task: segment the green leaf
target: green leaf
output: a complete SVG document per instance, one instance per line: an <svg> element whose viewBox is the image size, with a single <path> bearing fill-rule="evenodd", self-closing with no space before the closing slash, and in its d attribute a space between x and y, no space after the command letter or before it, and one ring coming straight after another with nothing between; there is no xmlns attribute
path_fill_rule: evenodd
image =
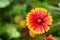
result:
<svg viewBox="0 0 60 40"><path fill-rule="evenodd" d="M2 40L1 37L0 40Z"/></svg>
<svg viewBox="0 0 60 40"><path fill-rule="evenodd" d="M25 17L27 13L26 12L26 4L21 5L17 4L14 6L13 7L13 14L14 12L17 16L18 15L22 16L22 18L26 18Z"/></svg>
<svg viewBox="0 0 60 40"><path fill-rule="evenodd" d="M1 36L4 32L4 31L3 27L0 27L0 34Z"/></svg>
<svg viewBox="0 0 60 40"><path fill-rule="evenodd" d="M17 31L17 26L13 24L6 24L6 31L8 34L10 38L16 38L21 36L20 32Z"/></svg>
<svg viewBox="0 0 60 40"><path fill-rule="evenodd" d="M53 5L57 6L58 4L59 2L60 4L60 0L44 0L47 2L52 5Z"/></svg>
<svg viewBox="0 0 60 40"><path fill-rule="evenodd" d="M17 5L13 6L13 12L19 15L25 15L26 11L26 4L22 5L16 4Z"/></svg>
<svg viewBox="0 0 60 40"><path fill-rule="evenodd" d="M60 40L60 37L54 37L54 40Z"/></svg>
<svg viewBox="0 0 60 40"><path fill-rule="evenodd" d="M25 37L21 40L33 40L35 39L29 36L26 37Z"/></svg>
<svg viewBox="0 0 60 40"><path fill-rule="evenodd" d="M60 28L60 22L57 23L52 26L51 26L50 30L45 34L50 34L56 31L56 30L60 30L59 26Z"/></svg>
<svg viewBox="0 0 60 40"><path fill-rule="evenodd" d="M0 0L0 8L3 8L9 5L13 0L9 1L10 0Z"/></svg>

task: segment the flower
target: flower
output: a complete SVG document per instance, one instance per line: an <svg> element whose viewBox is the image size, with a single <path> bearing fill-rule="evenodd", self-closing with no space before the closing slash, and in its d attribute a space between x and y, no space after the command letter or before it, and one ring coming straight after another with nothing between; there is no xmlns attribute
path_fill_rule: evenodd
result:
<svg viewBox="0 0 60 40"><path fill-rule="evenodd" d="M19 17L21 16L15 16L14 18L14 22L18 24L21 18Z"/></svg>
<svg viewBox="0 0 60 40"><path fill-rule="evenodd" d="M45 36L44 40L54 40L54 37L51 35L50 35L46 37Z"/></svg>
<svg viewBox="0 0 60 40"><path fill-rule="evenodd" d="M38 36L37 35L31 31L29 31L30 36L34 38Z"/></svg>
<svg viewBox="0 0 60 40"><path fill-rule="evenodd" d="M46 9L40 8L36 8L32 10L30 11L32 12L29 12L26 18L27 24L29 29L36 34L41 34L46 32L50 29L49 26L50 25L52 25L52 18L48 13Z"/></svg>
<svg viewBox="0 0 60 40"><path fill-rule="evenodd" d="M20 27L22 28L26 28L26 21L25 20L21 20L19 23Z"/></svg>

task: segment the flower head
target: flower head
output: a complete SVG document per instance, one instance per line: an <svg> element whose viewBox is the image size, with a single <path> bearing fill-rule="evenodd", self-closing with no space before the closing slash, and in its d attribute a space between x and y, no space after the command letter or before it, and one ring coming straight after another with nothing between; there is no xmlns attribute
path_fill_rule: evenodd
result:
<svg viewBox="0 0 60 40"><path fill-rule="evenodd" d="M34 38L38 37L37 36L37 34L36 34L31 31L29 31L30 36Z"/></svg>
<svg viewBox="0 0 60 40"><path fill-rule="evenodd" d="M41 34L44 33L50 29L48 25L52 25L52 18L48 13L46 9L40 8L36 8L32 10L30 11L32 12L29 12L26 18L27 24L29 29L33 32L37 34Z"/></svg>
<svg viewBox="0 0 60 40"><path fill-rule="evenodd" d="M45 36L44 40L54 40L54 37L51 35L50 35L46 37Z"/></svg>
<svg viewBox="0 0 60 40"><path fill-rule="evenodd" d="M20 27L22 28L26 28L26 21L25 20L21 20L19 23Z"/></svg>
<svg viewBox="0 0 60 40"><path fill-rule="evenodd" d="M18 24L20 20L20 16L15 16L14 18L14 22Z"/></svg>

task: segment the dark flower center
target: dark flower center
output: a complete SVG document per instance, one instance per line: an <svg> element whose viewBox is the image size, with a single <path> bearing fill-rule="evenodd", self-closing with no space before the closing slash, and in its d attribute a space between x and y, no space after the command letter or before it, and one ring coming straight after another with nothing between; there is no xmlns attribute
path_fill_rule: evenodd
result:
<svg viewBox="0 0 60 40"><path fill-rule="evenodd" d="M41 18L37 18L36 21L37 24L42 24L43 20Z"/></svg>

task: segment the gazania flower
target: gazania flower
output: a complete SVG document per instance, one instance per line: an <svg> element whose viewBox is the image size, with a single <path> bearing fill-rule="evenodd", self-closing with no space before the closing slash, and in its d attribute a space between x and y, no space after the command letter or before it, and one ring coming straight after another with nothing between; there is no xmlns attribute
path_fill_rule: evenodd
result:
<svg viewBox="0 0 60 40"><path fill-rule="evenodd" d="M29 29L33 32L37 34L41 34L46 32L50 29L49 26L50 25L52 25L52 18L48 13L46 9L40 8L36 8L34 9L30 12L28 14L26 18L27 24Z"/></svg>
<svg viewBox="0 0 60 40"><path fill-rule="evenodd" d="M46 37L45 36L44 40L54 40L54 37L51 35L50 35Z"/></svg>

